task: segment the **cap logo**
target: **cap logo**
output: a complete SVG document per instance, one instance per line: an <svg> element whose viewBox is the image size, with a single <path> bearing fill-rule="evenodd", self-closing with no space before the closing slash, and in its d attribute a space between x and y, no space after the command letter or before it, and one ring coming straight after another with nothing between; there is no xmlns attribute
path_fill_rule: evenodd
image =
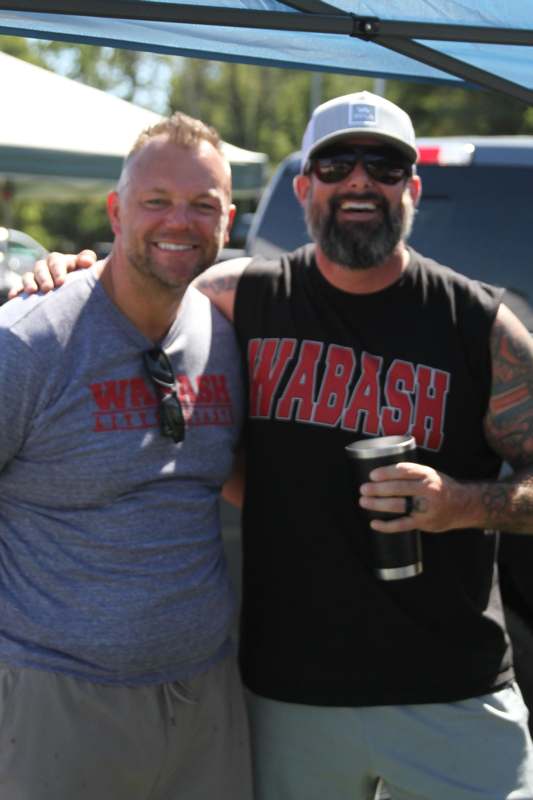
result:
<svg viewBox="0 0 533 800"><path fill-rule="evenodd" d="M375 106L366 104L357 104L349 106L349 124L354 127L373 127L377 125L377 110Z"/></svg>

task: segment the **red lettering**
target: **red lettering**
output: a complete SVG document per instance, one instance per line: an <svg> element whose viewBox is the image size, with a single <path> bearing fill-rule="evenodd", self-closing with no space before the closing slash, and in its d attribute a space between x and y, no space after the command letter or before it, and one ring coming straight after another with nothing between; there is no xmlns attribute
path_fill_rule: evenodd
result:
<svg viewBox="0 0 533 800"><path fill-rule="evenodd" d="M105 432L113 430L117 428L114 425L114 415L113 413L100 416L98 413L95 416L95 423L94 432Z"/></svg>
<svg viewBox="0 0 533 800"><path fill-rule="evenodd" d="M222 374L220 375L211 375L211 382L215 398L215 402L222 404L231 404L231 399L227 384L226 376Z"/></svg>
<svg viewBox="0 0 533 800"><path fill-rule="evenodd" d="M196 393L188 376L186 375L179 375L177 378L178 395L180 400L186 403L193 405L196 400Z"/></svg>
<svg viewBox="0 0 533 800"><path fill-rule="evenodd" d="M231 401L225 375L209 375L200 375L197 380L198 386L198 392L197 401L201 403L207 403L230 404Z"/></svg>
<svg viewBox="0 0 533 800"><path fill-rule="evenodd" d="M348 395L348 391L355 367L355 355L352 349L338 345L330 345L327 352L326 359L325 372L314 412L313 422L326 425L335 426L339 424Z"/></svg>
<svg viewBox="0 0 533 800"><path fill-rule="evenodd" d="M114 409L123 411L126 407L126 392L130 381L126 380L120 380L118 381L106 381L102 383L95 383L90 385L92 395L100 410L106 412Z"/></svg>
<svg viewBox="0 0 533 800"><path fill-rule="evenodd" d="M369 435L378 435L380 419L379 415L380 395L379 373L381 369L383 358L363 352L361 356L361 375L357 382L348 406L343 416L342 427L352 430L356 430ZM360 426L360 416L364 414L364 424Z"/></svg>
<svg viewBox="0 0 533 800"><path fill-rule="evenodd" d="M276 419L289 419L294 407L297 407L296 421L306 422L310 421L313 413L313 404L316 370L323 348L322 342L304 341L301 347L298 361L287 385L277 405L276 412Z"/></svg>
<svg viewBox="0 0 533 800"><path fill-rule="evenodd" d="M154 393L149 390L145 382L142 378L133 378L130 382L130 386L131 404L134 408L151 406L157 404L157 399Z"/></svg>
<svg viewBox="0 0 533 800"><path fill-rule="evenodd" d="M449 389L450 375L449 373L422 365L418 365L417 370L417 384L415 418L412 433L415 437L419 446L436 451L441 447L443 439L443 428L446 400Z"/></svg>
<svg viewBox="0 0 533 800"><path fill-rule="evenodd" d="M198 390L197 401L199 403L207 404L212 402L213 398L213 394L211 386L210 375L200 375L197 379Z"/></svg>
<svg viewBox="0 0 533 800"><path fill-rule="evenodd" d="M248 353L248 358L250 377L250 403L249 416L253 418L269 418L271 413L274 395L287 365L296 348L296 339L254 339L249 342Z"/></svg>
<svg viewBox="0 0 533 800"><path fill-rule="evenodd" d="M381 428L383 435L397 435L409 432L412 418L413 406L411 394L414 390L415 382L415 371L412 363L398 360L392 363L387 373L385 382L384 393L387 404L383 409L381 416Z"/></svg>

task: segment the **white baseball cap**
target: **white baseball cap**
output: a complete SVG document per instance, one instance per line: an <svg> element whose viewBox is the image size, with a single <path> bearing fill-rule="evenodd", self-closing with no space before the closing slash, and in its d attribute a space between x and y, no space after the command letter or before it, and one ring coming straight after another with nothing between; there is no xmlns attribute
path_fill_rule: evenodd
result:
<svg viewBox="0 0 533 800"><path fill-rule="evenodd" d="M302 170L306 167L309 159L316 151L325 145L353 134L368 135L392 145L406 155L410 162L415 163L418 155L415 140L415 134L412 122L408 114L395 104L384 98L366 91L362 91L335 98L324 103L315 108L306 128L302 142Z"/></svg>

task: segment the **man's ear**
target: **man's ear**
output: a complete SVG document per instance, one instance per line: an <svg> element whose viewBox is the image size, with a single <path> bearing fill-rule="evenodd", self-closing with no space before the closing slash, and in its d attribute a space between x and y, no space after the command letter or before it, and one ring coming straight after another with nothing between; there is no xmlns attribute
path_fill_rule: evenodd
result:
<svg viewBox="0 0 533 800"><path fill-rule="evenodd" d="M108 216L113 233L116 235L120 232L119 197L117 191L112 191L108 194L106 207Z"/></svg>
<svg viewBox="0 0 533 800"><path fill-rule="evenodd" d="M293 178L293 190L295 195L302 206L305 206L306 202L311 186L311 180L308 175L298 174Z"/></svg>
<svg viewBox="0 0 533 800"><path fill-rule="evenodd" d="M224 244L227 244L229 240L232 227L235 219L236 211L236 207L234 204L230 204L228 211L228 217L224 234Z"/></svg>
<svg viewBox="0 0 533 800"><path fill-rule="evenodd" d="M416 208L420 201L422 193L422 183L421 179L419 175L414 174L409 181L408 189L409 189L412 199L414 207Z"/></svg>

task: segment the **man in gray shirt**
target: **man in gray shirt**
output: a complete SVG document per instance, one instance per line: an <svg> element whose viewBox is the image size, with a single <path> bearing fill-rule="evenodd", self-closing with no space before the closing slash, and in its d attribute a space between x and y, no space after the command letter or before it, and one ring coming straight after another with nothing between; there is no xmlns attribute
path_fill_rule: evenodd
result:
<svg viewBox="0 0 533 800"><path fill-rule="evenodd" d="M242 400L237 349L230 323L189 283L211 263L226 240L233 216L230 170L215 130L178 113L140 136L126 161L116 192L109 194L108 211L115 238L110 257L72 279L56 294L17 299L0 309L2 442L0 453L0 682L1 686L0 779L3 800L174 800L251 799L248 736L240 683L229 637L234 607L219 530L219 491L230 473L239 436Z"/></svg>

